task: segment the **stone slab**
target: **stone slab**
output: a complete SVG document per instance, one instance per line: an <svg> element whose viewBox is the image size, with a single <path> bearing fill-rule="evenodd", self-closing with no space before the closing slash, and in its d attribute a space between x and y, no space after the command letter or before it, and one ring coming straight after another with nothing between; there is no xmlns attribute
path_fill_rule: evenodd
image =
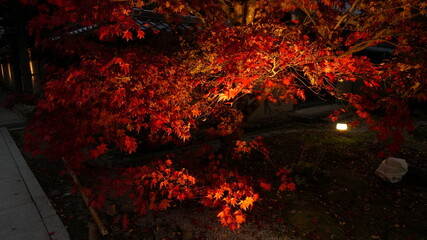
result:
<svg viewBox="0 0 427 240"><path fill-rule="evenodd" d="M62 222L51 205L49 200L31 170L28 166L19 149L16 145L11 136L6 128L2 127L0 129L0 145L2 150L7 150L8 154L3 154L0 160L5 167L4 171L9 177L0 178L0 189L5 190L0 192L0 207L1 211L6 211L13 209L20 211L20 206L25 206L29 204L32 204L36 210L39 217L39 221L34 217L31 219L36 220L34 228L39 227L38 221L42 223L45 231L49 238L47 239L69 240L69 236ZM4 216L0 216L0 231L7 231L1 234L8 234L6 233L15 234L12 230L4 230L1 221L4 221ZM13 220L20 221L15 218L23 217L18 212ZM16 238L19 239L36 239L34 238ZM3 195L5 200L4 205L2 199ZM2 238L0 234L0 240L10 238ZM16 202L16 206L12 204Z"/></svg>
<svg viewBox="0 0 427 240"><path fill-rule="evenodd" d="M0 239L9 240L51 240L51 239L38 212L36 207L31 203L11 208L0 210Z"/></svg>
<svg viewBox="0 0 427 240"><path fill-rule="evenodd" d="M1 191L0 196L0 210L18 206L29 203L32 203L32 200L22 179L20 178L6 178L0 180L0 187Z"/></svg>
<svg viewBox="0 0 427 240"><path fill-rule="evenodd" d="M7 130L3 128L1 133L6 141L5 141L8 146L11 155L14 160L25 183L42 217L46 217L51 216L56 214L47 197L34 175L28 166L19 149L14 142L11 136Z"/></svg>
<svg viewBox="0 0 427 240"><path fill-rule="evenodd" d="M0 180L15 177L20 177L20 174L18 169L15 163L14 162L9 160L11 157L8 147L4 151L2 147L6 145L5 144L0 144ZM0 138L0 143L1 143L1 139Z"/></svg>
<svg viewBox="0 0 427 240"><path fill-rule="evenodd" d="M7 143L2 134L0 134L0 191L0 209L4 209L21 205L26 204L32 202L31 197L16 165L12 159L11 153Z"/></svg>

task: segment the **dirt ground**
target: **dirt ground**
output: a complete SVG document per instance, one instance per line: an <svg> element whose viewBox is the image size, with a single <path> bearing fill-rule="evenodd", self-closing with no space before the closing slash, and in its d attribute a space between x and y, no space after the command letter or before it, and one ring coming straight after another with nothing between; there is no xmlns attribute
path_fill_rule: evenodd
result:
<svg viewBox="0 0 427 240"><path fill-rule="evenodd" d="M102 239L272 239L347 239L418 240L427 239L427 161L427 125L421 122L414 132L407 134L406 143L396 157L407 159L409 170L400 183L390 183L381 179L374 172L382 160L376 157L379 146L375 144L373 134L357 128L347 132L335 132L331 124L323 123L315 124L304 124L284 126L265 135L265 141L271 153L271 163L256 156L245 162L241 166L247 174L256 175L278 166L288 168L297 186L296 190L292 192L269 191L260 193L261 199L248 214L247 222L238 231L232 231L220 226L215 211L191 202L182 204L162 212L154 212L144 216L130 216L131 222L127 231L112 222L113 216L102 210L100 214L110 233ZM26 156L28 162L62 220L67 227L73 240L88 240L88 224L93 222L80 196L72 192L73 186L71 179L66 175L57 174L63 170L62 162L50 162L42 158L32 158ZM22 131L11 132L18 145L22 145Z"/></svg>

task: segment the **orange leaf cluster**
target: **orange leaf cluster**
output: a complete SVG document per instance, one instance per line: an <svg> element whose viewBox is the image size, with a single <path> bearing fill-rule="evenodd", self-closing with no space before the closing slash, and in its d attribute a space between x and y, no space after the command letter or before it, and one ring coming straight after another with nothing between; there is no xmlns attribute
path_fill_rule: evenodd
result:
<svg viewBox="0 0 427 240"><path fill-rule="evenodd" d="M211 207L218 207L222 209L218 215L223 226L227 226L233 230L240 228L240 226L245 220L245 216L243 212L251 209L253 205L259 198L258 194L255 192L251 186L249 178L241 175L234 171L229 171L224 169L218 168L218 162L213 161L210 165L208 171L212 173L211 177L212 185L206 189L201 202L203 205Z"/></svg>

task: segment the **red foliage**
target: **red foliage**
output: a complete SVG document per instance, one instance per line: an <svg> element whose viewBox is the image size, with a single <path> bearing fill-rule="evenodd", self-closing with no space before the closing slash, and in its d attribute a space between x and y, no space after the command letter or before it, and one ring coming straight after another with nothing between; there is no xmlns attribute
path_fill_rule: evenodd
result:
<svg viewBox="0 0 427 240"><path fill-rule="evenodd" d="M394 154L403 140L402 132L412 128L406 103L413 100L425 101L427 97L426 82L426 30L425 23L426 5L423 0L359 1L319 0L275 1L258 0L254 1L138 0L108 1L68 0L31 1L22 0L23 4L33 6L39 13L28 25L29 32L35 37L36 45L46 50L55 52L56 67L52 67L32 121L27 130L27 149L34 154L41 154L54 159L64 157L76 171L82 168L84 162L116 148L127 154L135 153L143 146L190 141L193 134L201 138L202 132L228 139L229 149L235 149L233 157L241 159L256 149L268 159L268 151L260 140L246 142L236 138L241 135L243 124L261 103L278 101L292 103L304 100L308 91L319 94L325 91L338 99L349 103L348 110L352 110L376 132L378 139L387 142L387 153ZM223 225L236 230L245 220L245 211L250 210L258 198L250 177L242 176L235 170L223 169L216 163L209 166L203 178L198 181L184 169L174 170L170 161L126 169L116 181L107 184L130 194L137 212L167 209L173 201L199 198L204 205L220 208L218 216ZM167 31L145 31L139 20L144 17L139 9L148 3L155 7L154 14L160 14L169 27ZM356 53L368 47L386 43L392 47L392 58L381 64L373 64L368 58ZM284 169L276 173L280 180L279 190L294 190L295 186ZM350 93L343 90L342 83L362 85L358 92ZM268 191L272 186L261 179L259 187ZM94 204L100 206L105 194L100 194ZM293 20L284 17L293 14ZM331 116L336 121L338 113Z"/></svg>
<svg viewBox="0 0 427 240"><path fill-rule="evenodd" d="M173 169L171 160L166 161L157 161L141 167L129 168L120 173L118 179L105 179L99 188L99 192L95 195L91 193L93 201L91 205L102 207L106 199L101 196L107 196L111 197L124 196L131 198L136 213L145 214L147 210L163 210L171 206L171 202L176 200L181 201L195 198L197 193L196 179L193 176L189 175L187 170L183 169L179 171Z"/></svg>
<svg viewBox="0 0 427 240"><path fill-rule="evenodd" d="M204 206L217 207L221 209L218 215L223 226L227 226L234 230L240 227L240 224L245 221L245 216L243 212L251 209L253 205L259 198L259 197L252 187L251 179L249 177L240 175L235 171L231 171L219 168L219 161L214 161L208 167L207 171L210 175L208 178L209 184L207 188L203 190L203 196L201 202Z"/></svg>

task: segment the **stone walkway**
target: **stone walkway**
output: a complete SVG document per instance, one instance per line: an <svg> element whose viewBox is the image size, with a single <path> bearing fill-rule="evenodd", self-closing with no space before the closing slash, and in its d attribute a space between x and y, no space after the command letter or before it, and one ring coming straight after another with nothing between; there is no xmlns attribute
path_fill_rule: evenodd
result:
<svg viewBox="0 0 427 240"><path fill-rule="evenodd" d="M0 107L0 240L70 240L69 235L60 219L51 205L43 190L27 164L20 151L7 129L21 128L25 126L25 120L13 111L4 109Z"/></svg>
<svg viewBox="0 0 427 240"><path fill-rule="evenodd" d="M29 168L26 162L11 136L6 128L2 127L0 130L0 239L5 240L65 240L69 239L68 233L49 201L40 185Z"/></svg>
<svg viewBox="0 0 427 240"><path fill-rule="evenodd" d="M9 129L22 128L25 126L25 120L24 118L20 116L12 110L5 109L1 107L0 108L0 127L5 127ZM0 103L1 105L1 101Z"/></svg>

